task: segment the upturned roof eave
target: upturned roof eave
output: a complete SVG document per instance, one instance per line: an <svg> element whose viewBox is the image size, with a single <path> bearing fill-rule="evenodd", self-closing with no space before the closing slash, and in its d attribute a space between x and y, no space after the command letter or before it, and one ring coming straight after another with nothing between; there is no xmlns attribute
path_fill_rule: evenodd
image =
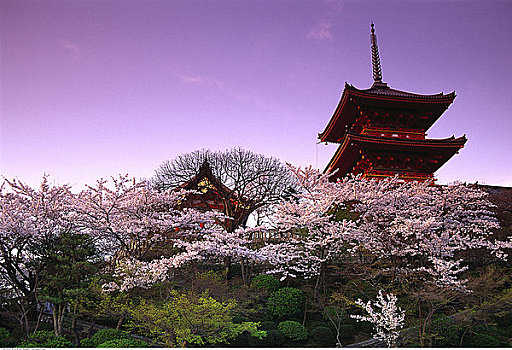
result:
<svg viewBox="0 0 512 350"><path fill-rule="evenodd" d="M454 91L448 94L441 93L434 95L422 95L404 92L387 88L394 93L389 94L382 92L388 90L369 88L371 89L361 90L345 82L345 88L338 104L329 122L322 133L318 133L318 137L321 142L337 142L340 137L344 135L344 128L353 122L354 115L348 115L350 112L345 111L348 109L347 105L351 103L351 96L368 101L380 101L388 103L398 102L401 106L405 103L410 106L421 105L425 108L437 106L443 106L442 111L433 116L427 126L430 128L454 100L456 96Z"/></svg>
<svg viewBox="0 0 512 350"><path fill-rule="evenodd" d="M361 135L346 134L333 156L328 163L324 170L324 173L334 169L342 169L341 165L344 161L349 159L356 151L356 147L352 144L355 142L371 145L376 145L376 144L392 146L399 146L406 149L403 151L414 153L420 150L450 149L449 153L439 164L435 171L447 162L459 149L463 148L468 139L464 136L457 138L453 137L442 139L432 139L414 140ZM343 168L349 168L351 164ZM340 172L346 173L346 169Z"/></svg>

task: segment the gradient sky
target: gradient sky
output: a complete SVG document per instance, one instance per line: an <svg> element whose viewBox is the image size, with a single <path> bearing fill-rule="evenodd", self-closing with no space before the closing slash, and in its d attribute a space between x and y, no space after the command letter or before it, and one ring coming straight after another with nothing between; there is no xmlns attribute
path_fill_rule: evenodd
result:
<svg viewBox="0 0 512 350"><path fill-rule="evenodd" d="M423 94L456 91L457 97L452 105L427 133L432 138L467 135L468 141L465 147L436 173L439 184L457 180L512 186L512 1L263 1L83 1L79 0L39 1L1 0L0 10L0 173L7 178L16 177L35 187L46 172L58 184L71 183L76 189L99 178L124 173L140 178L149 178L161 163L182 153L204 148L219 150L238 146L301 166L311 165L323 169L335 151L336 145L317 144L317 133L322 132L337 105L346 81L361 89L371 87L370 22L375 22L384 80L392 88Z"/></svg>

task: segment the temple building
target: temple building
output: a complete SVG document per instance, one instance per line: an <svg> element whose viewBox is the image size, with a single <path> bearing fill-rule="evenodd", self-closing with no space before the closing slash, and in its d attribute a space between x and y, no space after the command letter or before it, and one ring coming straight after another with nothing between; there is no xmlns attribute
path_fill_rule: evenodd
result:
<svg viewBox="0 0 512 350"><path fill-rule="evenodd" d="M426 139L426 132L452 103L455 98L455 92L447 94L423 95L406 92L393 89L383 82L378 47L373 22L370 35L374 84L370 88L362 90L346 83L340 101L324 131L318 135L320 141L340 144L324 172L335 172L331 177L332 182L348 174L361 174L366 178L379 178L397 175L403 180L434 181L434 173L456 153L462 148L467 140L465 135L458 138L452 137L444 139Z"/></svg>

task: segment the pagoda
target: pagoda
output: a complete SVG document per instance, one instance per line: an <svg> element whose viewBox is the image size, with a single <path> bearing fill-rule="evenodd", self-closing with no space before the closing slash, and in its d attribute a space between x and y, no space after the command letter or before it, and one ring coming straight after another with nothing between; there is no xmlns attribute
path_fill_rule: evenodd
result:
<svg viewBox="0 0 512 350"><path fill-rule="evenodd" d="M455 98L454 91L448 94L422 95L393 89L383 82L379 54L374 26L372 22L370 35L373 73L374 82L371 88L362 90L346 83L340 101L324 131L318 135L320 141L340 144L324 171L333 173L329 180L334 181L348 174L360 174L364 177L377 179L397 175L401 180L434 181L434 173L456 153L462 148L467 140L465 135L458 138L452 137L444 139L426 139L426 132L451 104Z"/></svg>

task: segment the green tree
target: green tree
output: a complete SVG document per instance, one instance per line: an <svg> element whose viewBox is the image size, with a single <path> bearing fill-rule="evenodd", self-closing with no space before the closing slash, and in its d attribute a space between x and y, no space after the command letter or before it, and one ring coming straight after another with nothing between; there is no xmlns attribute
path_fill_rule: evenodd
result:
<svg viewBox="0 0 512 350"><path fill-rule="evenodd" d="M55 336L61 336L63 320L67 308L71 309L72 321L72 328L74 331L75 321L79 306L83 301L85 296L89 293L88 288L92 276L96 273L97 269L94 264L97 258L97 252L92 240L89 236L80 233L64 232L50 241L47 245L41 247L38 249L47 250L47 255L43 261L44 270L41 275L41 282L40 299L51 303L52 307L52 313Z"/></svg>

